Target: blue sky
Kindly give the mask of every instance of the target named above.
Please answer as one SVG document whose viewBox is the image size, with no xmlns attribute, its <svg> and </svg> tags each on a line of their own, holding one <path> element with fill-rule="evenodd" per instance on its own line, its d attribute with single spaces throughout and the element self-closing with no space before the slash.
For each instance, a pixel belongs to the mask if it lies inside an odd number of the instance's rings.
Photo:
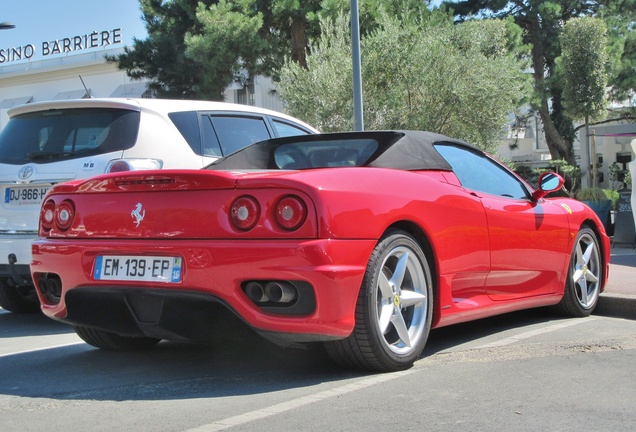
<svg viewBox="0 0 636 432">
<path fill-rule="evenodd" d="M 95 31 L 100 32 L 121 28 L 121 45 L 131 45 L 133 37 L 144 38 L 146 33 L 139 8 L 139 2 L 134 0 L 0 0 L 0 22 L 10 22 L 17 27 L 10 30 L 0 30 L 0 50 L 33 44 L 40 52 L 42 43 L 89 34 Z"/>
</svg>

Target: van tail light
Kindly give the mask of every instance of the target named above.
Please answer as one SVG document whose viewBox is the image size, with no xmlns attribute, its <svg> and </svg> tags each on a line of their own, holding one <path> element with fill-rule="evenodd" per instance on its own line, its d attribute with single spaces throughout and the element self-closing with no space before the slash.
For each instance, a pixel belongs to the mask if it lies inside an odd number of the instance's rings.
<svg viewBox="0 0 636 432">
<path fill-rule="evenodd" d="M 155 159 L 116 159 L 109 162 L 104 173 L 112 173 L 132 171 L 162 169 L 163 163 L 161 160 Z"/>
<path fill-rule="evenodd" d="M 298 229 L 306 220 L 308 210 L 304 201 L 300 197 L 290 195 L 282 198 L 276 206 L 275 213 L 276 220 L 280 227 L 286 230 L 290 231 Z"/>
</svg>

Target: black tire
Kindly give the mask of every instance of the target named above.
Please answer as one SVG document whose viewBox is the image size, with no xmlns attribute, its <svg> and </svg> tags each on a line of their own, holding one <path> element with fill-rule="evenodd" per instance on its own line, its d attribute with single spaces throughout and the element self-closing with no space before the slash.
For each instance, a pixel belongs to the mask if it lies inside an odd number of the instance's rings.
<svg viewBox="0 0 636 432">
<path fill-rule="evenodd" d="M 433 295 L 431 272 L 426 256 L 412 236 L 402 230 L 390 230 L 379 241 L 370 257 L 357 301 L 355 318 L 356 322 L 353 332 L 347 339 L 324 343 L 327 351 L 335 362 L 345 367 L 378 371 L 395 371 L 409 368 L 420 357 L 428 338 L 432 319 Z"/>
<path fill-rule="evenodd" d="M 597 304 L 604 270 L 597 237 L 593 230 L 588 227 L 584 227 L 578 232 L 573 248 L 563 298 L 555 307 L 558 313 L 574 317 L 581 317 L 590 316 Z"/>
<path fill-rule="evenodd" d="M 8 311 L 15 313 L 35 313 L 40 311 L 40 304 L 35 289 L 32 285 L 24 286 L 16 286 L 6 279 L 0 279 L 0 307 Z"/>
<path fill-rule="evenodd" d="M 133 337 L 120 335 L 110 332 L 86 327 L 76 326 L 74 328 L 79 337 L 92 346 L 102 349 L 116 351 L 130 351 L 150 349 L 159 343 L 160 339 L 145 337 Z"/>
</svg>

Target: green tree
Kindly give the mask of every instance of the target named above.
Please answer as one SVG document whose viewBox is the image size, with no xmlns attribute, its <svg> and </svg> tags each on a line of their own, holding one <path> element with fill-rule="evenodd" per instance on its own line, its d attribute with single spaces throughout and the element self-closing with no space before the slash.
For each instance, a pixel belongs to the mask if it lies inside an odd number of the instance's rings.
<svg viewBox="0 0 636 432">
<path fill-rule="evenodd" d="M 321 20 L 321 32 L 319 37 L 309 45 L 312 55 L 308 56 L 306 68 L 288 59 L 283 68 L 279 71 L 280 81 L 278 85 L 278 94 L 286 104 L 287 111 L 303 119 L 324 132 L 346 130 L 353 130 L 353 103 L 351 99 L 352 83 L 351 41 L 348 28 L 349 22 L 341 15 L 337 20 Z"/>
<path fill-rule="evenodd" d="M 257 10 L 263 14 L 264 23 L 260 33 L 264 39 L 270 43 L 269 64 L 267 68 L 268 72 L 273 75 L 276 70 L 283 64 L 284 58 L 288 56 L 302 67 L 306 67 L 306 59 L 308 52 L 308 38 L 317 36 L 319 28 L 313 17 L 321 10 L 321 0 L 256 0 L 254 3 Z"/>
<path fill-rule="evenodd" d="M 414 19 L 412 14 L 397 15 L 386 13 L 378 14 L 375 28 L 361 39 L 365 128 L 370 129 L 424 129 L 464 139 L 491 151 L 496 149 L 498 137 L 509 113 L 515 110 L 529 92 L 528 77 L 521 72 L 527 66 L 522 59 L 524 48 L 519 44 L 520 36 L 519 28 L 510 22 L 502 20 L 454 25 L 449 15 L 438 12 L 425 19 Z M 279 93 L 291 114 L 306 120 L 324 131 L 351 130 L 353 126 L 353 104 L 351 98 L 351 47 L 349 21 L 342 13 L 337 19 L 321 18 L 321 36 L 312 43 L 307 70 L 289 60 L 280 73 Z"/>
<path fill-rule="evenodd" d="M 621 101 L 625 100 L 636 93 L 636 50 L 636 28 L 634 24 L 636 20 L 636 0 L 617 0 L 607 4 L 605 8 L 601 10 L 598 16 L 607 23 L 609 41 L 608 52 L 610 64 L 609 73 L 610 96 L 612 100 Z M 632 106 L 623 114 L 633 120 L 636 116 L 636 107 Z"/>
<path fill-rule="evenodd" d="M 186 49 L 185 54 L 188 59 L 198 62 L 201 66 L 199 79 L 201 83 L 200 92 L 205 98 L 223 100 L 223 93 L 226 87 L 234 81 L 245 83 L 250 79 L 251 74 L 261 73 L 259 59 L 265 55 L 268 48 L 267 42 L 258 34 L 263 25 L 263 19 L 262 14 L 254 10 L 246 9 L 251 5 L 238 2 L 229 2 L 221 0 L 216 4 L 207 6 L 200 3 L 196 12 L 196 21 L 201 27 L 201 31 L 196 33 L 187 32 L 184 39 Z"/>
<path fill-rule="evenodd" d="M 589 155 L 589 119 L 603 116 L 606 108 L 606 99 L 605 95 L 607 84 L 606 66 L 608 61 L 607 49 L 607 28 L 602 20 L 591 17 L 573 18 L 566 23 L 560 37 L 562 48 L 562 55 L 560 61 L 560 71 L 563 81 L 563 87 L 564 105 L 567 115 L 576 120 L 583 119 L 586 133 L 584 151 Z M 596 171 L 595 160 L 593 160 L 592 169 L 593 185 L 596 186 Z M 583 160 L 588 160 L 587 156 Z"/>
<path fill-rule="evenodd" d="M 417 0 L 359 0 L 358 5 L 358 12 L 360 23 L 360 31 L 363 36 L 377 29 L 382 15 L 385 14 L 399 16 L 416 22 L 431 19 L 431 14 L 428 5 L 429 1 Z M 319 14 L 310 15 L 315 19 L 319 17 L 335 19 L 340 15 L 350 15 L 350 1 L 334 0 L 322 0 Z"/>
<path fill-rule="evenodd" d="M 189 32 L 196 33 L 201 31 L 195 15 L 197 3 L 212 4 L 211 0 L 174 0 L 165 2 L 161 0 L 139 0 L 140 6 L 148 37 L 144 39 L 134 39 L 132 47 L 125 47 L 122 54 L 107 59 L 118 64 L 118 68 L 125 71 L 130 78 L 150 81 L 150 89 L 161 97 L 192 99 L 205 98 L 207 96 L 202 88 L 203 75 L 195 71 L 202 71 L 202 64 L 196 60 L 186 56 L 185 34 Z"/>
<path fill-rule="evenodd" d="M 307 17 L 320 9 L 320 0 L 271 0 L 139 0 L 148 35 L 146 39 L 135 39 L 131 48 L 125 48 L 122 54 L 108 59 L 114 62 L 132 78 L 150 80 L 150 88 L 161 97 L 197 99 L 223 99 L 223 90 L 234 81 L 245 83 L 255 74 L 275 75 L 275 71 L 282 65 L 285 57 L 289 56 L 300 65 L 306 65 L 307 37 L 313 35 L 316 27 Z"/>
<path fill-rule="evenodd" d="M 563 100 L 563 82 L 558 75 L 557 60 L 561 54 L 560 40 L 559 36 L 565 23 L 574 18 L 582 16 L 600 16 L 613 22 L 611 33 L 614 59 L 634 59 L 634 53 L 629 53 L 628 48 L 634 46 L 626 43 L 626 39 L 633 40 L 633 20 L 625 19 L 626 14 L 633 14 L 635 0 L 448 0 L 445 5 L 453 10 L 458 20 L 511 17 L 524 31 L 524 41 L 532 46 L 531 57 L 535 94 L 533 105 L 541 118 L 547 143 L 553 159 L 564 159 L 571 164 L 575 163 L 574 158 L 573 143 L 575 130 L 571 119 L 565 115 Z M 614 74 L 621 70 L 626 76 L 633 76 L 633 69 L 620 68 L 620 61 L 614 61 Z M 625 91 L 628 78 L 622 81 L 612 78 L 610 82 Z"/>
<path fill-rule="evenodd" d="M 606 68 L 608 59 L 607 50 L 607 28 L 602 20 L 591 17 L 582 17 L 573 19 L 567 22 L 560 37 L 562 48 L 561 67 L 564 89 L 564 106 L 567 114 L 576 120 L 583 119 L 587 120 L 603 116 L 607 103 L 605 93 L 607 82 Z"/>
</svg>

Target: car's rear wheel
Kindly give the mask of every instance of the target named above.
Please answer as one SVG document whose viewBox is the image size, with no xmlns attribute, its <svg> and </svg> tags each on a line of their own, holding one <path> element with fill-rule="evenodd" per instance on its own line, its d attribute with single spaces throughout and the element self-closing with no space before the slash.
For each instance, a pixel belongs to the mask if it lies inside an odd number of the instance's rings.
<svg viewBox="0 0 636 432">
<path fill-rule="evenodd" d="M 40 305 L 34 288 L 32 285 L 24 286 L 16 286 L 6 279 L 0 279 L 0 307 L 8 311 L 16 313 L 34 313 L 40 311 Z"/>
<path fill-rule="evenodd" d="M 119 335 L 111 332 L 80 326 L 76 326 L 75 330 L 79 337 L 89 344 L 101 349 L 119 351 L 128 351 L 150 349 L 159 343 L 160 339 L 145 337 L 132 337 Z"/>
<path fill-rule="evenodd" d="M 430 268 L 425 254 L 412 236 L 402 230 L 390 230 L 379 242 L 371 255 L 362 284 L 356 307 L 356 323 L 353 333 L 346 339 L 326 343 L 327 350 L 333 359 L 342 366 L 381 371 L 392 371 L 406 369 L 420 356 L 427 341 L 432 319 L 432 282 Z"/>
<path fill-rule="evenodd" d="M 585 226 L 579 231 L 574 244 L 563 298 L 557 306 L 558 311 L 570 316 L 581 317 L 591 315 L 597 303 L 604 271 L 597 238 L 593 230 Z"/>
</svg>

